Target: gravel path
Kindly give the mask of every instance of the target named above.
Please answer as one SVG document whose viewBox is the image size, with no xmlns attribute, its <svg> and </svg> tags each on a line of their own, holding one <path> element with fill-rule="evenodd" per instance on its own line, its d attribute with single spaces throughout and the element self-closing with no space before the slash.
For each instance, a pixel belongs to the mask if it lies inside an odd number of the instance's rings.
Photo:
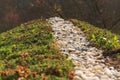
<svg viewBox="0 0 120 80">
<path fill-rule="evenodd" d="M 89 42 L 86 41 L 85 36 L 79 28 L 77 28 L 70 22 L 58 17 L 55 17 L 48 19 L 49 22 L 52 26 L 54 33 L 55 39 L 58 41 L 59 45 L 60 51 L 65 54 L 68 55 L 69 59 L 71 59 L 73 62 L 75 66 L 75 76 L 73 80 L 120 80 L 120 72 L 116 71 L 113 66 L 109 67 L 105 65 L 105 60 L 103 56 L 101 55 L 102 51 L 103 50 L 98 50 L 97 48 L 90 46 Z"/>
</svg>

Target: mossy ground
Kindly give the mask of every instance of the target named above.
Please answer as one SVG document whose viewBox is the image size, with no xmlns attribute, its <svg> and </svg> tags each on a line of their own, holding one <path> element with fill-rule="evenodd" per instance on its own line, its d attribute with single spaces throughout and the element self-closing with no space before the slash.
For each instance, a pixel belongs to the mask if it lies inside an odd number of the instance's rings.
<svg viewBox="0 0 120 80">
<path fill-rule="evenodd" d="M 29 22 L 21 25 L 9 31 L 0 34 L 0 76 L 1 74 L 0 80 L 17 80 L 18 78 L 22 80 L 69 80 L 68 76 L 67 76 L 69 72 L 71 72 L 73 69 L 73 65 L 71 61 L 67 59 L 64 55 L 60 53 L 55 44 L 54 45 L 55 41 L 53 38 L 54 38 L 52 34 L 52 29 L 49 24 L 45 21 L 41 20 L 36 20 Z"/>
</svg>

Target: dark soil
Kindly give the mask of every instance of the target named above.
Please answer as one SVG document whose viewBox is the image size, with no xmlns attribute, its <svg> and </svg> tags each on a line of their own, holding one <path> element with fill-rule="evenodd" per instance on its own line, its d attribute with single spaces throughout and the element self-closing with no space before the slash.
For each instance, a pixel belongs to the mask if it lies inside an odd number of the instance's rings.
<svg viewBox="0 0 120 80">
<path fill-rule="evenodd" d="M 117 50 L 109 51 L 104 51 L 103 54 L 104 58 L 105 56 L 106 63 L 108 66 L 112 66 L 118 70 L 119 72 L 120 70 L 120 54 L 117 53 L 120 53 L 120 49 Z"/>
</svg>

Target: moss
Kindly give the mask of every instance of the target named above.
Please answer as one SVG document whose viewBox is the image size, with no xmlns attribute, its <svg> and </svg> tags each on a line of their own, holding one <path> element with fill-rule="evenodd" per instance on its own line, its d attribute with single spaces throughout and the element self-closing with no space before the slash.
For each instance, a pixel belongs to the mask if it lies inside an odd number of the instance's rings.
<svg viewBox="0 0 120 80">
<path fill-rule="evenodd" d="M 25 79 L 26 80 L 30 79 L 31 80 L 37 80 L 43 79 L 42 75 L 44 74 L 47 79 L 49 80 L 52 78 L 50 77 L 62 80 L 60 79 L 68 80 L 67 74 L 72 70 L 73 70 L 73 65 L 71 61 L 67 62 L 66 61 L 66 56 L 60 53 L 58 49 L 54 47 L 54 40 L 53 36 L 52 29 L 49 24 L 45 21 L 40 20 L 36 20 L 29 22 L 21 25 L 9 31 L 0 34 L 0 62 L 1 60 L 4 65 L 5 66 L 1 65 L 0 64 L 1 76 L 1 80 L 6 80 L 10 79 L 11 80 L 15 80 L 21 77 L 24 77 Z M 58 67 L 61 71 L 62 72 L 57 71 Z M 23 71 L 28 71 L 25 73 L 20 73 Z M 1 61 L 0 63 L 1 64 Z"/>
</svg>

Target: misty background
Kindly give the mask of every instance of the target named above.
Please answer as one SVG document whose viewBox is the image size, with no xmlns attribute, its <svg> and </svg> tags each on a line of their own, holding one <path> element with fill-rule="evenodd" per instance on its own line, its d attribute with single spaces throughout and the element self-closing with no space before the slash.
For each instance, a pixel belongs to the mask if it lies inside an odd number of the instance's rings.
<svg viewBox="0 0 120 80">
<path fill-rule="evenodd" d="M 59 16 L 64 18 L 67 19 L 73 18 L 88 22 L 92 24 L 101 28 L 105 28 L 109 30 L 111 30 L 116 33 L 120 34 L 119 29 L 120 31 L 120 0 L 0 0 L 0 33 L 8 30 L 15 27 L 15 26 L 20 25 L 20 24 L 34 19 L 43 18 L 43 19 L 55 16 Z"/>
</svg>

